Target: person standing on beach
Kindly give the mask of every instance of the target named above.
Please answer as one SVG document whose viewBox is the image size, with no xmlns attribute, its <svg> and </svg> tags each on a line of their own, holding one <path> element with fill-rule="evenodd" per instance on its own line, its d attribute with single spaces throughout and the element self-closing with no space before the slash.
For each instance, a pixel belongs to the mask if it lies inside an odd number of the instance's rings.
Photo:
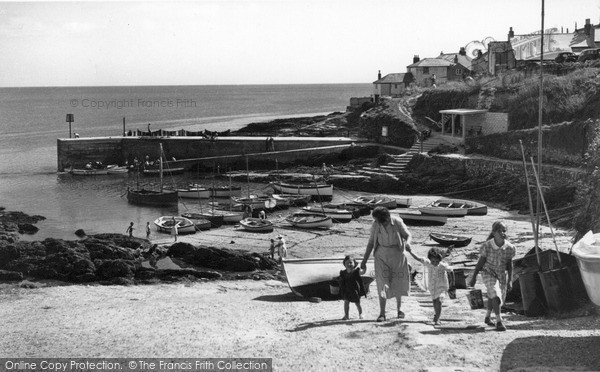
<svg viewBox="0 0 600 372">
<path fill-rule="evenodd" d="M 472 274 L 469 284 L 470 288 L 475 286 L 478 272 L 482 271 L 482 278 L 487 291 L 488 300 L 487 311 L 484 321 L 487 325 L 495 326 L 490 317 L 493 309 L 496 316 L 496 321 L 495 325 L 497 331 L 506 331 L 506 327 L 503 324 L 501 316 L 501 307 L 504 302 L 507 292 L 512 289 L 512 280 L 513 266 L 512 259 L 516 253 L 516 249 L 507 239 L 507 227 L 504 221 L 499 220 L 493 223 L 492 228 L 487 240 L 482 245 L 480 249 L 480 257 Z"/>
<path fill-rule="evenodd" d="M 270 239 L 270 251 L 269 249 L 270 254 L 270 258 L 273 259 L 274 259 L 274 255 L 276 246 L 275 241 L 274 239 Z"/>
<path fill-rule="evenodd" d="M 406 316 L 401 310 L 401 304 L 402 296 L 407 296 L 410 291 L 410 268 L 404 252 L 405 248 L 410 249 L 412 236 L 402 219 L 396 216 L 391 216 L 389 210 L 384 207 L 376 207 L 372 213 L 374 220 L 370 230 L 370 235 L 360 269 L 366 271 L 366 264 L 373 251 L 377 289 L 379 296 L 380 314 L 376 322 L 382 322 L 386 320 L 385 312 L 387 299 L 396 298 L 397 304 L 397 315 L 400 320 Z"/>
<path fill-rule="evenodd" d="M 146 227 L 146 239 L 150 240 L 151 231 L 150 224 L 151 223 L 147 222 Z"/>
<path fill-rule="evenodd" d="M 287 257 L 287 248 L 285 240 L 282 235 L 278 235 L 277 238 L 276 248 L 278 253 L 279 259 L 279 263 L 282 263 L 282 260 Z"/>
<path fill-rule="evenodd" d="M 442 252 L 437 248 L 432 248 L 428 251 L 427 258 L 414 254 L 411 249 L 407 247 L 406 251 L 410 253 L 415 259 L 423 264 L 424 268 L 424 272 L 423 276 L 425 289 L 431 294 L 435 313 L 433 321 L 434 325 L 440 325 L 440 319 L 442 308 L 442 303 L 449 288 L 449 284 L 448 277 L 446 272 L 453 270 L 449 264 L 442 261 L 447 254 L 446 252 Z"/>
<path fill-rule="evenodd" d="M 350 302 L 355 303 L 359 314 L 359 319 L 363 319 L 362 312 L 362 308 L 360 302 L 360 297 L 363 296 L 367 297 L 363 281 L 361 275 L 364 272 L 359 268 L 357 263 L 353 256 L 348 255 L 344 258 L 343 263 L 345 270 L 340 270 L 339 279 L 340 293 L 344 302 L 344 316 L 342 320 L 349 320 L 349 312 Z"/>
<path fill-rule="evenodd" d="M 134 222 L 130 222 L 130 224 L 126 230 L 126 234 L 127 232 L 130 238 L 134 237 L 133 236 L 134 224 Z"/>
<path fill-rule="evenodd" d="M 172 218 L 172 223 L 171 234 L 174 238 L 174 242 L 177 242 L 178 229 L 176 219 L 175 221 L 175 217 Z"/>
</svg>

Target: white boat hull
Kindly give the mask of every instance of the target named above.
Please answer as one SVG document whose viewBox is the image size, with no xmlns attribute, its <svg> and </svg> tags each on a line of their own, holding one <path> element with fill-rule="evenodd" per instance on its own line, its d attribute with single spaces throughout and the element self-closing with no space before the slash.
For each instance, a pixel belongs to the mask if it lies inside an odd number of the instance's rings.
<svg viewBox="0 0 600 372">
<path fill-rule="evenodd" d="M 444 225 L 447 221 L 448 216 L 429 215 L 418 213 L 409 213 L 411 212 L 404 213 L 393 213 L 402 218 L 405 223 L 411 225 L 419 225 L 417 224 L 426 225 Z"/>
<path fill-rule="evenodd" d="M 457 199 L 438 199 L 431 205 L 436 206 L 455 208 L 462 208 L 467 209 L 467 215 L 486 215 L 488 211 L 487 206 L 481 203 L 476 202 L 467 200 Z"/>
<path fill-rule="evenodd" d="M 286 220 L 288 222 L 293 226 L 306 229 L 328 229 L 332 227 L 333 223 L 332 218 L 325 215 L 319 215 L 307 213 L 308 214 L 298 213 L 287 217 Z"/>
<path fill-rule="evenodd" d="M 153 222 L 157 227 L 158 231 L 162 232 L 171 233 L 173 224 L 173 218 L 177 226 L 178 234 L 195 233 L 196 231 L 196 227 L 194 223 L 189 219 L 183 217 L 177 216 L 161 216 Z"/>
<path fill-rule="evenodd" d="M 317 297 L 326 300 L 336 300 L 340 298 L 339 294 L 332 293 L 330 289 L 330 285 L 332 281 L 336 281 L 340 271 L 344 269 L 342 256 L 339 258 L 317 258 L 295 259 L 283 259 L 283 266 L 287 281 L 290 288 L 293 293 L 299 296 L 307 298 Z M 365 290 L 369 293 L 369 286 L 375 280 L 374 260 L 370 259 L 367 263 L 366 272 L 361 276 L 365 285 Z"/>
<path fill-rule="evenodd" d="M 333 194 L 333 185 L 323 184 L 297 184 L 275 183 L 270 183 L 271 186 L 276 192 L 284 194 L 293 194 L 310 195 L 314 198 L 322 197 L 323 198 L 332 198 Z"/>
<path fill-rule="evenodd" d="M 264 219 L 248 217 L 240 221 L 240 224 L 245 230 L 253 232 L 268 232 L 273 231 L 273 226 L 272 222 Z"/>
</svg>

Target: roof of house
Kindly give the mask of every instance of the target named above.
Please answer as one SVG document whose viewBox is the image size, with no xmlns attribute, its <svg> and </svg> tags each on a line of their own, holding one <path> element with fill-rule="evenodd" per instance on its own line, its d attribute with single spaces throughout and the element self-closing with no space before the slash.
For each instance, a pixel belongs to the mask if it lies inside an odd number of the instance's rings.
<svg viewBox="0 0 600 372">
<path fill-rule="evenodd" d="M 471 69 L 470 68 L 472 64 L 471 62 L 471 58 L 467 57 L 466 55 L 462 55 L 458 53 L 441 53 L 437 58 L 445 59 L 446 60 L 450 62 L 455 63 L 455 57 L 457 57 L 458 61 L 458 63 L 464 67 Z"/>
<path fill-rule="evenodd" d="M 394 84 L 410 82 L 412 81 L 412 73 L 390 73 L 392 74 L 388 74 L 374 82 L 372 83 L 375 84 Z"/>
<path fill-rule="evenodd" d="M 439 58 L 425 58 L 421 60 L 406 67 L 409 67 L 407 68 L 416 67 L 449 67 L 455 65 L 455 63 L 447 61 L 447 60 Z"/>
</svg>

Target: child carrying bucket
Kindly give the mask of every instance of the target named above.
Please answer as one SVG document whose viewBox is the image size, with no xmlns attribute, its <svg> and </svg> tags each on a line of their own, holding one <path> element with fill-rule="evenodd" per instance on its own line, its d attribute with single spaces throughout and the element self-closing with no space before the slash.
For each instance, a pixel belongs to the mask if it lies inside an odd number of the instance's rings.
<svg viewBox="0 0 600 372">
<path fill-rule="evenodd" d="M 441 325 L 440 319 L 442 307 L 442 303 L 449 288 L 449 282 L 446 272 L 454 270 L 447 263 L 442 261 L 445 256 L 438 248 L 432 248 L 428 251 L 427 258 L 419 256 L 413 253 L 411 249 L 407 247 L 405 250 L 411 254 L 416 260 L 422 263 L 426 272 L 423 276 L 425 290 L 429 291 L 432 297 L 435 314 L 433 321 L 434 325 Z"/>
<path fill-rule="evenodd" d="M 488 300 L 487 311 L 484 321 L 487 325 L 495 326 L 490 318 L 492 309 L 496 316 L 496 321 L 495 325 L 497 331 L 505 331 L 506 327 L 503 324 L 500 310 L 506 296 L 507 291 L 510 291 L 512 287 L 512 278 L 513 268 L 512 259 L 515 255 L 516 251 L 514 246 L 506 238 L 507 228 L 506 223 L 500 220 L 493 223 L 491 232 L 487 241 L 483 243 L 480 249 L 480 256 L 469 283 L 472 288 L 475 285 L 478 273 L 482 271 L 482 278 L 487 291 Z"/>
<path fill-rule="evenodd" d="M 363 320 L 362 313 L 362 308 L 360 302 L 360 297 L 363 295 L 367 297 L 363 281 L 361 277 L 362 272 L 353 256 L 348 255 L 343 259 L 343 264 L 346 269 L 341 271 L 339 275 L 339 284 L 341 296 L 344 301 L 344 316 L 342 320 L 349 320 L 349 303 L 351 302 L 355 303 L 359 314 L 359 318 Z"/>
</svg>

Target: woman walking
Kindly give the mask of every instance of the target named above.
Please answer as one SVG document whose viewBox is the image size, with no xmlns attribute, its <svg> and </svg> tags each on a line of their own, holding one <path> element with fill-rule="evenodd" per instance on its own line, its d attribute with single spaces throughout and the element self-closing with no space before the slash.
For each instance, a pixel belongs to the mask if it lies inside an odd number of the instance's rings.
<svg viewBox="0 0 600 372">
<path fill-rule="evenodd" d="M 412 237 L 402 219 L 396 216 L 391 216 L 388 209 L 384 207 L 376 207 L 372 213 L 374 220 L 370 231 L 370 235 L 365 254 L 361 263 L 361 269 L 366 271 L 366 264 L 372 252 L 375 260 L 375 272 L 377 289 L 379 296 L 380 313 L 377 322 L 382 322 L 386 320 L 385 310 L 387 299 L 396 298 L 397 304 L 397 315 L 400 320 L 406 316 L 401 310 L 401 304 L 402 296 L 408 295 L 410 290 L 410 274 L 408 262 L 404 253 L 405 247 L 410 247 Z"/>
</svg>

